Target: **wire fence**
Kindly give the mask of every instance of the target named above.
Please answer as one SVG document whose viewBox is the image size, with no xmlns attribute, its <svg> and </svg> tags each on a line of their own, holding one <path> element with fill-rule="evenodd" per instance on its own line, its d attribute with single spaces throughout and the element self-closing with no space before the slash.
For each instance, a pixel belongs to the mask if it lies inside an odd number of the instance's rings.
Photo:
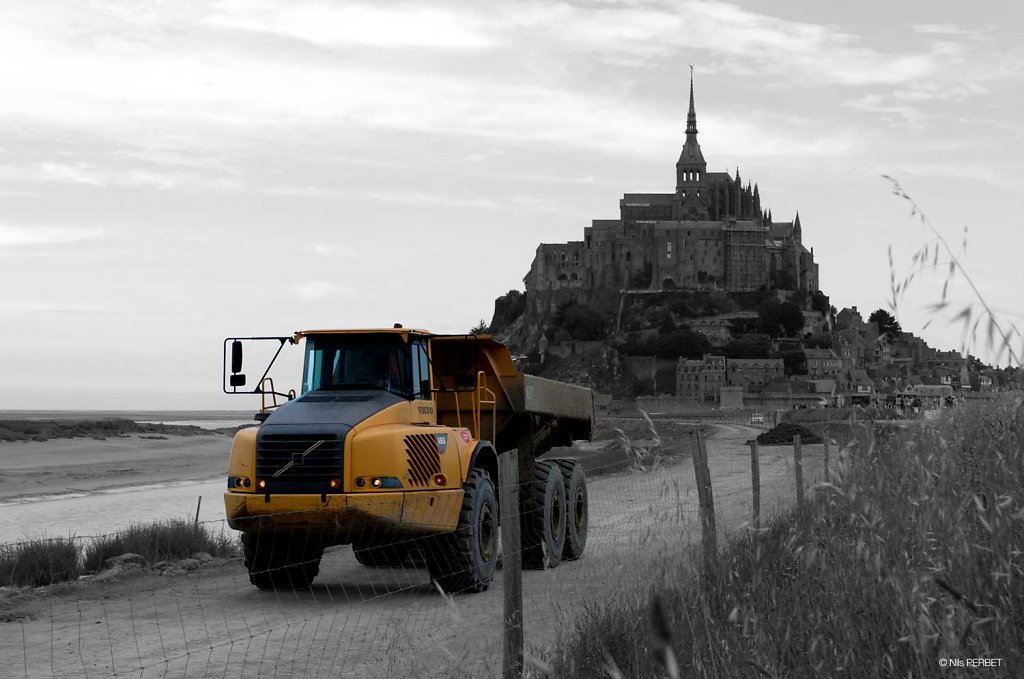
<svg viewBox="0 0 1024 679">
<path fill-rule="evenodd" d="M 246 555 L 218 556 L 201 552 L 160 564 L 133 565 L 131 559 L 78 581 L 51 584 L 38 588 L 9 586 L 0 589 L 0 675 L 16 677 L 308 677 L 501 676 L 505 599 L 501 569 L 484 592 L 459 591 L 479 588 L 479 579 L 468 574 L 460 531 L 446 535 L 444 544 L 424 536 L 465 516 L 464 496 L 457 492 L 427 504 L 376 499 L 355 512 L 338 510 L 325 522 L 323 506 L 261 515 L 254 504 L 252 527 L 263 526 L 260 542 L 239 543 L 225 521 L 183 522 Z M 645 449 L 643 441 L 615 441 L 627 463 L 593 455 L 597 445 L 554 451 L 580 460 L 587 474 L 589 520 L 583 557 L 522 574 L 522 618 L 527 672 L 541 673 L 560 636 L 570 634 L 589 608 L 633 590 L 686 560 L 700 540 L 699 505 L 692 454 L 698 438 L 686 435 Z M 705 438 L 719 542 L 751 526 L 751 456 L 748 440 L 757 430 L 717 428 Z M 760 446 L 759 462 L 761 517 L 790 507 L 796 498 L 793 446 Z M 407 528 L 417 526 L 422 535 L 353 530 L 346 522 L 359 520 L 361 513 L 388 517 Z M 808 488 L 822 478 L 824 447 L 803 445 L 803 478 Z M 71 538 L 82 554 L 121 534 Z M 511 520 L 522 526 L 537 525 L 532 514 L 545 509 L 526 503 Z M 536 564 L 535 546 L 524 531 L 519 561 Z M 31 542 L 0 545 L 0 564 L 13 568 L 9 556 Z M 331 544 L 340 532 L 354 535 L 354 546 Z M 495 494 L 506 479 L 487 479 Z M 637 448 L 652 454 L 644 459 L 636 457 Z"/>
</svg>

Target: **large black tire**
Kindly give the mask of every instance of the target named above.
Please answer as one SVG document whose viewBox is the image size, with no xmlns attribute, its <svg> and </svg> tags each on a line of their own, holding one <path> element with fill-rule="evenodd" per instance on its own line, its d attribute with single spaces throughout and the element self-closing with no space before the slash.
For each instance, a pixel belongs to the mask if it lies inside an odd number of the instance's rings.
<svg viewBox="0 0 1024 679">
<path fill-rule="evenodd" d="M 306 534 L 286 535 L 278 533 L 243 533 L 241 539 L 243 547 L 244 563 L 248 571 L 250 582 L 258 588 L 268 590 L 281 590 L 300 589 L 308 587 L 319 572 L 319 567 L 324 549 L 322 542 L 314 536 Z"/>
<path fill-rule="evenodd" d="M 560 467 L 555 462 L 539 461 L 535 463 L 533 482 L 527 492 L 532 492 L 535 500 L 532 504 L 535 509 L 524 512 L 522 524 L 523 532 L 523 547 L 522 562 L 523 568 L 530 569 L 554 568 L 561 561 L 566 538 L 566 500 L 564 483 Z"/>
<path fill-rule="evenodd" d="M 560 459 L 555 461 L 562 471 L 566 498 L 566 538 L 563 553 L 563 560 L 575 560 L 581 558 L 586 545 L 589 518 L 588 511 L 588 495 L 584 470 L 581 464 L 575 460 Z"/>
<path fill-rule="evenodd" d="M 498 558 L 497 545 L 499 512 L 496 494 L 488 472 L 473 469 L 464 485 L 464 495 L 458 525 L 455 531 L 427 538 L 424 542 L 424 554 L 428 571 L 432 580 L 447 593 L 474 593 L 486 590 L 492 581 L 497 565 Z"/>
<path fill-rule="evenodd" d="M 409 556 L 409 545 L 405 543 L 392 543 L 373 546 L 360 544 L 353 544 L 353 552 L 358 563 L 366 567 L 381 568 L 398 568 L 405 564 Z"/>
</svg>

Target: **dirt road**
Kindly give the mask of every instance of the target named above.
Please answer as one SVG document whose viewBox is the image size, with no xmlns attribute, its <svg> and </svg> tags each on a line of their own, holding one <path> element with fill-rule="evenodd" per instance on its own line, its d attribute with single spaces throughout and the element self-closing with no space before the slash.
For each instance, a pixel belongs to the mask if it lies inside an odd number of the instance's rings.
<svg viewBox="0 0 1024 679">
<path fill-rule="evenodd" d="M 444 597 L 431 588 L 425 570 L 410 567 L 374 571 L 357 565 L 348 546 L 329 550 L 313 588 L 297 592 L 266 593 L 252 588 L 238 559 L 176 575 L 142 574 L 120 580 L 80 583 L 0 600 L 0 650 L 0 675 L 19 677 L 322 677 L 451 676 L 458 670 L 472 677 L 496 675 L 500 669 L 502 593 L 500 572 L 492 587 L 482 594 Z M 542 658 L 590 605 L 641 590 L 659 570 L 675 569 L 698 534 L 694 475 L 691 461 L 685 457 L 670 466 L 641 472 L 624 472 L 596 478 L 590 484 L 591 531 L 585 557 L 548 571 L 526 571 L 523 578 L 527 648 L 530 657 Z M 750 461 L 746 443 L 758 430 L 734 425 L 715 425 L 707 443 L 720 536 L 742 528 L 750 514 Z M 761 448 L 762 515 L 791 502 L 794 495 L 791 449 Z M 821 446 L 805 446 L 805 480 L 810 485 L 820 472 Z"/>
</svg>

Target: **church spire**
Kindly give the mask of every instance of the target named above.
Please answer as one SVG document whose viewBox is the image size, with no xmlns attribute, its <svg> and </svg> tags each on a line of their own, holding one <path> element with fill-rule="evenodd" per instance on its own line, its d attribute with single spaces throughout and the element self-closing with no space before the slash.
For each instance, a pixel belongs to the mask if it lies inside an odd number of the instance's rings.
<svg viewBox="0 0 1024 679">
<path fill-rule="evenodd" d="M 696 125 L 696 118 L 694 100 L 693 77 L 693 67 L 691 64 L 690 68 L 691 74 L 689 100 L 689 109 L 687 117 L 686 135 L 696 135 L 698 132 Z"/>
<path fill-rule="evenodd" d="M 693 69 L 691 65 L 690 97 L 685 139 L 676 167 L 677 178 L 676 191 L 680 199 L 692 198 L 697 202 L 685 213 L 690 214 L 695 212 L 697 216 L 691 218 L 706 218 L 709 199 L 706 190 L 702 195 L 702 190 L 707 188 L 706 171 L 707 167 L 697 139 L 697 132 L 694 99 Z"/>
</svg>

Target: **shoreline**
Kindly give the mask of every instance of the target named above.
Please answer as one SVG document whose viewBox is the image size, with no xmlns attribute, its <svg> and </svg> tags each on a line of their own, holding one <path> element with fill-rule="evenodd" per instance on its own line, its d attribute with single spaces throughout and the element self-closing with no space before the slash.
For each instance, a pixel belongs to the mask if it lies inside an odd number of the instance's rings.
<svg viewBox="0 0 1024 679">
<path fill-rule="evenodd" d="M 61 421 L 76 420 L 121 419 L 173 422 L 192 421 L 231 420 L 250 421 L 258 408 L 241 410 L 124 410 L 106 409 L 88 410 L 66 409 L 47 410 L 39 409 L 0 409 L 0 422 L 7 420 L 35 420 L 44 421 L 48 420 Z"/>
<path fill-rule="evenodd" d="M 232 438 L 226 434 L 211 432 L 207 435 L 146 437 L 143 433 L 98 440 L 94 438 L 57 438 L 45 441 L 14 441 L 0 444 L 0 503 L 21 500 L 17 503 L 46 505 L 46 501 L 24 503 L 24 497 L 67 497 L 73 494 L 91 495 L 117 488 L 139 488 L 165 485 L 170 483 L 204 481 L 226 474 Z"/>
</svg>

